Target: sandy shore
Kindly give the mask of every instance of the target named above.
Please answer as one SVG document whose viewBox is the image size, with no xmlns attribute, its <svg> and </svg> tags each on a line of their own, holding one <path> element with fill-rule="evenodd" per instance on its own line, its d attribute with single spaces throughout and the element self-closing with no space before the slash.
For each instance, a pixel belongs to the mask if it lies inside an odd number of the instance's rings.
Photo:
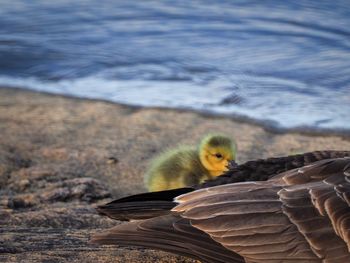
<svg viewBox="0 0 350 263">
<path fill-rule="evenodd" d="M 196 144 L 202 136 L 210 132 L 221 132 L 233 137 L 238 141 L 239 162 L 255 159 L 324 149 L 350 150 L 350 139 L 332 135 L 313 136 L 294 133 L 274 134 L 256 125 L 235 121 L 228 118 L 210 117 L 196 113 L 183 111 L 154 109 L 144 109 L 119 105 L 101 101 L 85 100 L 45 94 L 17 89 L 0 88 L 0 262 L 39 262 L 47 260 L 53 262 L 194 262 L 170 254 L 133 248 L 95 247 L 87 243 L 90 234 L 117 224 L 117 222 L 98 216 L 93 209 L 98 203 L 104 203 L 110 199 L 144 191 L 143 174 L 150 160 L 161 151 L 179 144 Z"/>
</svg>

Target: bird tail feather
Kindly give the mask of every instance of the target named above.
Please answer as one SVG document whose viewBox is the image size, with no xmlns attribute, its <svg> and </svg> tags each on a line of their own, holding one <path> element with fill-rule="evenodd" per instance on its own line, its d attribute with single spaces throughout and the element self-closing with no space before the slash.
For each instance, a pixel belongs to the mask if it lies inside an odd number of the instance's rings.
<svg viewBox="0 0 350 263">
<path fill-rule="evenodd" d="M 177 204 L 172 200 L 177 196 L 193 191 L 193 188 L 181 188 L 177 189 L 155 192 L 146 193 L 130 196 L 116 200 L 101 206 L 97 207 L 96 209 L 100 214 L 105 215 L 111 218 L 122 221 L 137 220 L 146 219 L 168 214 L 170 213 L 170 210 Z"/>
</svg>

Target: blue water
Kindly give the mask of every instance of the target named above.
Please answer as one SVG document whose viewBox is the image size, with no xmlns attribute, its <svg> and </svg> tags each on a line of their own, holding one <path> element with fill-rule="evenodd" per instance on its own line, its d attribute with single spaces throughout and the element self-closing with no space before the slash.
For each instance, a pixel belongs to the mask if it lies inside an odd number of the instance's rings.
<svg viewBox="0 0 350 263">
<path fill-rule="evenodd" d="M 350 130 L 350 4 L 349 0 L 339 1 L 231 1 L 188 0 L 180 1 L 114 1 L 77 0 L 73 1 L 17 0 L 0 0 L 0 85 L 22 86 L 31 89 L 90 98 L 104 99 L 133 105 L 187 108 L 220 114 L 245 116 L 260 121 L 265 121 L 276 127 L 291 128 L 303 126 L 321 129 Z"/>
</svg>

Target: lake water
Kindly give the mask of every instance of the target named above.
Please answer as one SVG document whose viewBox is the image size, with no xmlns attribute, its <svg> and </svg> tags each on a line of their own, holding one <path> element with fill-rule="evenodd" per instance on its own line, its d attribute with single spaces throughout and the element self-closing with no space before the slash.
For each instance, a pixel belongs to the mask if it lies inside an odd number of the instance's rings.
<svg viewBox="0 0 350 263">
<path fill-rule="evenodd" d="M 277 127 L 287 128 L 306 127 L 319 129 L 350 130 L 350 1 L 211 1 L 207 0 L 189 1 L 112 1 L 78 0 L 74 1 L 16 0 L 0 0 L 0 85 L 19 86 L 37 90 L 82 97 L 102 99 L 133 105 L 183 108 L 233 116 L 244 116 Z"/>
</svg>

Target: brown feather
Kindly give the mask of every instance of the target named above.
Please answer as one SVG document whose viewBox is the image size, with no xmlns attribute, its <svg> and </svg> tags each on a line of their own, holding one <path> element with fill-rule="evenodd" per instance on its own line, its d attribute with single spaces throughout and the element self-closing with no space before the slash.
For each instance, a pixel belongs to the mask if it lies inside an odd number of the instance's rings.
<svg viewBox="0 0 350 263">
<path fill-rule="evenodd" d="M 139 246 L 163 250 L 168 252 L 175 253 L 198 259 L 204 262 L 221 263 L 229 262 L 238 263 L 244 263 L 244 259 L 235 253 L 226 249 L 221 245 L 210 238 L 207 234 L 192 227 L 189 223 L 189 221 L 173 215 L 168 215 L 146 220 L 131 222 L 127 224 L 119 225 L 103 233 L 94 235 L 91 242 L 97 244 L 117 244 L 120 246 Z"/>
<path fill-rule="evenodd" d="M 295 262 L 341 262 L 350 262 L 349 239 L 350 209 L 345 197 L 350 191 L 350 185 L 346 180 L 350 158 L 339 158 L 341 159 L 324 160 L 302 168 L 289 171 L 277 176 L 266 182 L 225 185 L 186 194 L 177 198 L 179 205 L 172 210 L 179 213 L 183 217 L 189 219 L 193 226 L 207 233 L 215 240 L 231 250 L 241 255 L 250 262 L 262 262 L 274 260 L 288 260 L 292 257 Z M 271 227 L 272 233 L 259 233 L 259 228 Z M 281 225 L 289 226 L 281 232 Z M 254 232 L 246 231 L 254 227 Z M 281 183 L 280 177 L 285 183 Z M 205 195 L 206 191 L 210 195 Z"/>
</svg>

